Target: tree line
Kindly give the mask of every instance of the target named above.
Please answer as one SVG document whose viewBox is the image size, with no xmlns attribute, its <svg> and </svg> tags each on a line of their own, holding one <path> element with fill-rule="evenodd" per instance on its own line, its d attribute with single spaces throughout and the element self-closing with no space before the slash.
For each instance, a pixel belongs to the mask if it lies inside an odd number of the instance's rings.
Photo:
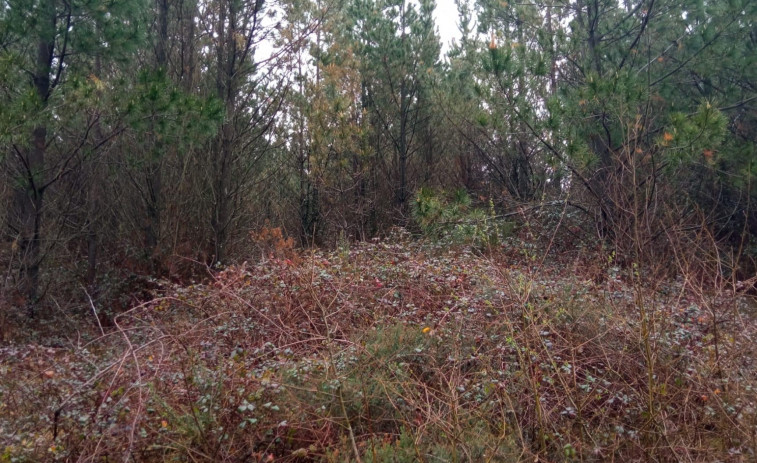
<svg viewBox="0 0 757 463">
<path fill-rule="evenodd" d="M 757 3 L 745 0 L 537 0 L 525 3 L 496 0 L 456 0 L 460 36 L 444 55 L 434 19 L 435 0 L 4 0 L 0 5 L 0 216 L 3 226 L 0 260 L 4 266 L 3 300 L 34 310 L 47 297 L 78 286 L 104 298 L 126 270 L 145 275 L 177 275 L 194 265 L 223 265 L 246 255 L 252 229 L 280 227 L 302 245 L 331 245 L 336 239 L 367 239 L 417 220 L 418 191 L 461 191 L 504 212 L 523 205 L 556 204 L 575 213 L 583 239 L 602 244 L 632 262 L 659 258 L 670 245 L 706 235 L 736 256 L 757 257 L 754 172 L 757 141 Z"/>
</svg>

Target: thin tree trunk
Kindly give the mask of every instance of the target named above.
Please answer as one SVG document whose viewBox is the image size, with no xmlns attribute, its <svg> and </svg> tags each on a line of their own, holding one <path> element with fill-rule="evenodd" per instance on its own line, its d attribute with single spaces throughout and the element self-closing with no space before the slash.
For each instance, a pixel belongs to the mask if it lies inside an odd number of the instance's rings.
<svg viewBox="0 0 757 463">
<path fill-rule="evenodd" d="M 88 289 L 93 298 L 97 295 L 97 263 L 98 237 L 97 232 L 99 224 L 99 213 L 98 200 L 100 196 L 99 187 L 99 183 L 100 178 L 97 174 L 97 167 L 95 163 L 91 174 L 93 179 L 87 185 L 89 192 L 87 199 L 87 215 L 86 228 L 87 232 L 86 236 L 87 250 L 87 269 L 85 278 Z M 102 129 L 98 114 L 94 127 L 94 132 L 96 139 L 96 143 L 98 146 L 103 139 Z M 100 55 L 97 55 L 95 59 L 95 74 L 99 79 L 102 74 L 102 67 Z"/>
<path fill-rule="evenodd" d="M 34 316 L 35 309 L 39 296 L 39 285 L 41 258 L 41 230 L 43 214 L 44 182 L 43 178 L 47 145 L 47 127 L 45 123 L 41 123 L 33 129 L 30 140 L 30 147 L 25 156 L 24 163 L 25 176 L 23 186 L 15 191 L 19 235 L 23 259 L 21 268 L 24 294 L 29 316 Z M 51 88 L 50 77 L 55 43 L 56 17 L 54 0 L 48 0 L 45 4 L 47 8 L 45 12 L 47 16 L 41 21 L 48 21 L 47 26 L 40 35 L 37 46 L 37 55 L 33 80 L 34 87 L 39 106 L 39 111 L 42 116 L 47 104 Z"/>
<path fill-rule="evenodd" d="M 398 201 L 401 213 L 405 214 L 407 195 L 407 162 L 408 158 L 407 135 L 408 103 L 406 95 L 406 86 L 404 77 L 400 87 L 400 120 L 399 149 L 399 176 Z"/>
<path fill-rule="evenodd" d="M 146 180 L 148 196 L 146 200 L 146 209 L 147 221 L 145 225 L 145 233 L 144 240 L 146 248 L 146 255 L 154 266 L 158 244 L 160 239 L 161 217 L 160 207 L 162 199 L 162 176 L 161 161 L 164 149 L 164 142 L 156 136 L 154 142 L 155 155 L 150 162 Z M 158 13 L 158 34 L 156 50 L 156 68 L 159 73 L 163 73 L 167 71 L 168 60 L 167 55 L 168 29 L 168 0 L 156 0 Z"/>
<path fill-rule="evenodd" d="M 232 150 L 230 134 L 230 122 L 227 120 L 221 130 L 221 139 L 220 144 L 215 162 L 214 205 L 213 214 L 211 218 L 211 225 L 214 236 L 214 252 L 215 254 L 214 263 L 223 262 L 226 257 L 225 249 L 227 238 L 227 231 L 229 220 L 229 202 L 230 198 L 228 190 L 228 165 L 232 154 Z M 231 116 L 227 110 L 227 117 Z"/>
<path fill-rule="evenodd" d="M 231 6 L 228 2 L 224 1 L 219 6 L 220 10 L 216 30 L 218 44 L 216 50 L 216 90 L 218 98 L 225 102 L 225 118 L 219 132 L 212 162 L 213 203 L 211 217 L 211 226 L 213 234 L 214 257 L 213 264 L 221 262 L 225 259 L 225 248 L 227 237 L 229 195 L 227 182 L 228 166 L 232 152 L 232 146 L 231 133 L 233 121 L 233 103 L 230 96 L 234 94 L 231 89 L 233 76 L 232 71 L 235 50 L 233 25 L 227 23 L 227 13 L 230 17 L 229 23 L 233 22 L 233 16 L 229 10 Z"/>
</svg>

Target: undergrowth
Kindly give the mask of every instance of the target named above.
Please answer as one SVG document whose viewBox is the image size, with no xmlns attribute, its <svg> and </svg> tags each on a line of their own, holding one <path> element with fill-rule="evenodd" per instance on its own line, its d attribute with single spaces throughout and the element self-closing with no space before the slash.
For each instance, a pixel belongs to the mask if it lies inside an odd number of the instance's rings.
<svg viewBox="0 0 757 463">
<path fill-rule="evenodd" d="M 384 241 L 352 244 L 332 252 L 320 250 L 269 256 L 260 262 L 220 270 L 209 283 L 188 285 L 159 282 L 150 300 L 114 316 L 111 326 L 68 332 L 61 342 L 9 343 L 0 351 L 0 462 L 50 461 L 237 462 L 258 461 L 391 462 L 632 461 L 749 461 L 755 458 L 757 424 L 754 327 L 754 305 L 734 287 L 707 285 L 685 273 L 670 281 L 650 278 L 645 267 L 617 268 L 610 256 L 561 253 L 543 264 L 533 247 L 517 242 L 481 255 L 467 246 L 433 245 L 399 235 Z"/>
</svg>

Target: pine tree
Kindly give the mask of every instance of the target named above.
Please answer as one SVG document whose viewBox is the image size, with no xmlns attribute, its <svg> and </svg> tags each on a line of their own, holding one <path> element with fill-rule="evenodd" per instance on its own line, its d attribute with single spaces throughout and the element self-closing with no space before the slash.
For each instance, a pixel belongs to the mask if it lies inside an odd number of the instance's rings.
<svg viewBox="0 0 757 463">
<path fill-rule="evenodd" d="M 389 178 L 394 190 L 394 201 L 401 214 L 405 216 L 415 174 L 410 171 L 412 158 L 419 151 L 418 140 L 421 136 L 422 122 L 430 110 L 430 99 L 423 96 L 424 92 L 438 64 L 440 46 L 432 15 L 435 7 L 433 0 L 422 0 L 417 6 L 405 0 L 382 0 L 375 2 L 358 0 L 354 3 L 351 13 L 357 50 L 362 57 L 363 94 L 364 104 L 371 115 L 376 136 L 375 152 L 381 159 L 385 144 L 389 146 L 391 166 Z"/>
<path fill-rule="evenodd" d="M 0 39 L 4 45 L 0 53 L 0 70 L 5 88 L 0 119 L 3 146 L 14 187 L 12 204 L 7 219 L 9 235 L 17 244 L 21 261 L 21 274 L 23 291 L 31 314 L 40 296 L 40 270 L 46 251 L 43 246 L 45 228 L 46 196 L 49 190 L 63 178 L 76 171 L 88 152 L 85 148 L 90 139 L 92 126 L 77 127 L 79 143 L 63 147 L 55 141 L 62 136 L 69 110 L 76 111 L 76 99 L 83 87 L 96 88 L 101 85 L 91 66 L 95 58 L 104 54 L 108 60 L 124 59 L 144 34 L 140 27 L 144 6 L 142 0 L 101 2 L 45 0 L 37 2 L 25 0 L 11 0 L 4 2 L 0 17 Z"/>
</svg>

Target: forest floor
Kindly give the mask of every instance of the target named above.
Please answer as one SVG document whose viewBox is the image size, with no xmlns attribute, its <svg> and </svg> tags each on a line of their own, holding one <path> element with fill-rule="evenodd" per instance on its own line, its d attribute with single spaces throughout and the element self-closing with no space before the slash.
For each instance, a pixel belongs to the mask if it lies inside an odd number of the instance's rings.
<svg viewBox="0 0 757 463">
<path fill-rule="evenodd" d="M 685 274 L 668 281 L 644 277 L 644 269 L 620 270 L 609 256 L 578 252 L 552 253 L 544 260 L 538 245 L 515 241 L 501 251 L 482 253 L 471 247 L 431 244 L 400 235 L 390 239 L 349 245 L 332 251 L 318 250 L 272 254 L 255 263 L 230 267 L 195 285 L 156 281 L 150 298 L 104 321 L 96 321 L 97 306 L 83 307 L 77 314 L 29 322 L 6 315 L 16 334 L 0 346 L 0 462 L 46 461 L 233 462 L 272 461 L 426 461 L 755 461 L 757 448 L 757 389 L 755 304 L 734 287 L 711 287 Z"/>
</svg>

